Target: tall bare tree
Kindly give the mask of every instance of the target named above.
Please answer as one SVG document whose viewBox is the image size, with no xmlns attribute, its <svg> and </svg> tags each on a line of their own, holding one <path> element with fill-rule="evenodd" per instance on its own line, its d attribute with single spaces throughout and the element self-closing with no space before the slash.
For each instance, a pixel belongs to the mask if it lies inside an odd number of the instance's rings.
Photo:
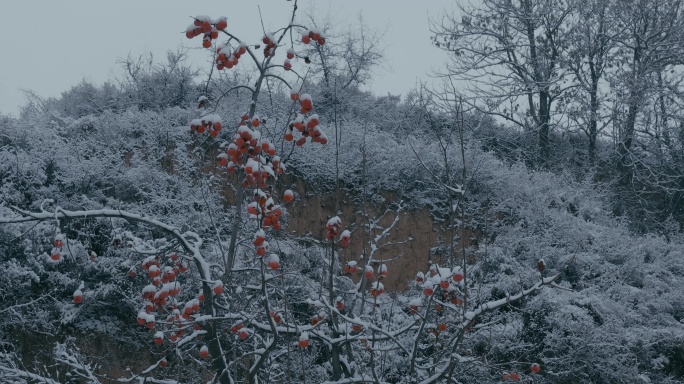
<svg viewBox="0 0 684 384">
<path fill-rule="evenodd" d="M 537 136 L 538 157 L 541 164 L 546 165 L 550 156 L 549 135 L 551 127 L 558 122 L 554 115 L 554 103 L 565 89 L 564 80 L 568 74 L 560 64 L 567 51 L 569 32 L 566 24 L 575 7 L 575 3 L 562 0 L 484 0 L 479 6 L 459 1 L 460 21 L 455 15 L 448 16 L 433 27 L 435 45 L 453 53 L 445 75 L 462 82 L 470 97 L 463 100 L 482 112 L 502 118 L 527 131 L 535 132 Z"/>
<path fill-rule="evenodd" d="M 615 3 L 612 9 L 619 26 L 624 27 L 624 32 L 615 38 L 619 48 L 617 61 L 619 65 L 612 80 L 617 93 L 616 102 L 625 107 L 624 118 L 620 123 L 620 129 L 618 141 L 618 150 L 620 157 L 619 165 L 623 175 L 623 185 L 629 185 L 632 181 L 635 162 L 632 152 L 639 129 L 649 137 L 653 133 L 647 128 L 649 124 L 646 115 L 641 128 L 639 122 L 640 116 L 646 111 L 645 107 L 650 104 L 649 99 L 658 93 L 659 84 L 663 85 L 662 73 L 684 63 L 684 14 L 681 0 L 632 0 Z"/>
<path fill-rule="evenodd" d="M 617 24 L 610 13 L 612 0 L 596 0 L 588 2 L 582 7 L 578 7 L 577 12 L 572 19 L 571 30 L 574 36 L 573 43 L 570 47 L 566 63 L 573 74 L 574 82 L 578 87 L 568 92 L 568 97 L 563 100 L 567 105 L 566 112 L 571 120 L 577 121 L 581 130 L 585 132 L 588 138 L 588 155 L 590 164 L 594 165 L 596 157 L 596 142 L 599 134 L 610 122 L 610 112 L 605 99 L 609 98 L 610 92 L 606 84 L 606 73 L 611 66 L 616 44 L 614 38 L 617 34 Z"/>
</svg>

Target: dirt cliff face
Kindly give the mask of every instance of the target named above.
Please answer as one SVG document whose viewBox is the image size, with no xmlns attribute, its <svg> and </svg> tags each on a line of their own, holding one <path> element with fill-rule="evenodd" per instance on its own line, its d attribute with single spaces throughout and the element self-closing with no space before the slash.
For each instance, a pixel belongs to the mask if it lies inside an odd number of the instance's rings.
<svg viewBox="0 0 684 384">
<path fill-rule="evenodd" d="M 388 268 L 388 276 L 383 282 L 387 290 L 403 290 L 407 288 L 407 283 L 414 278 L 417 271 L 427 269 L 431 244 L 435 244 L 438 235 L 429 217 L 429 212 L 424 209 L 417 211 L 404 211 L 399 213 L 400 217 L 388 236 L 379 242 L 379 249 L 373 254 L 373 259 L 385 263 Z M 305 235 L 309 233 L 320 239 L 325 239 L 325 224 L 334 211 L 334 195 L 318 195 L 301 198 L 288 212 L 290 213 L 287 229 L 297 235 Z M 342 264 L 352 260 L 359 261 L 360 273 L 352 278 L 357 282 L 370 252 L 370 234 L 364 230 L 368 221 L 363 212 L 363 207 L 358 207 L 347 198 L 342 198 L 340 204 L 340 215 L 344 229 L 352 229 L 352 237 L 349 247 L 340 250 Z M 392 224 L 397 213 L 389 213 L 376 224 L 381 228 L 373 231 L 372 236 L 376 236 Z M 366 211 L 371 220 L 379 217 L 384 211 L 383 207 L 367 206 Z M 360 260 L 365 253 L 364 261 Z"/>
<path fill-rule="evenodd" d="M 441 246 L 446 250 L 452 233 L 445 222 L 435 222 L 428 208 L 413 210 L 403 210 L 398 221 L 387 236 L 378 244 L 379 248 L 372 257 L 388 266 L 388 276 L 383 282 L 387 291 L 402 291 L 408 289 L 408 283 L 414 279 L 417 272 L 428 270 L 431 261 L 443 266 L 448 265 L 446 252 L 431 254 L 431 249 Z M 398 202 L 400 198 L 390 193 L 383 193 L 384 203 L 359 202 L 360 198 L 343 191 L 339 198 L 339 215 L 342 220 L 343 229 L 349 229 L 352 233 L 350 246 L 340 251 L 342 265 L 351 260 L 359 261 L 360 273 L 352 278 L 356 281 L 360 280 L 366 257 L 361 261 L 362 256 L 370 253 L 370 237 L 378 235 L 394 221 L 396 213 L 391 212 L 383 215 L 391 204 Z M 287 205 L 287 223 L 282 229 L 296 236 L 310 235 L 321 240 L 325 239 L 325 227 L 327 220 L 335 214 L 335 192 L 323 192 L 292 175 L 281 175 L 278 180 L 275 192 L 277 201 L 281 201 L 281 195 L 288 187 L 296 193 L 295 201 Z M 236 175 L 228 175 L 214 163 L 202 167 L 202 172 L 222 179 L 220 192 L 224 199 L 225 207 L 233 206 L 235 198 L 235 190 L 233 185 L 237 180 Z M 481 233 L 466 230 L 466 247 L 476 246 Z M 453 262 L 461 263 L 461 239 L 454 243 Z M 376 221 L 378 228 L 371 234 L 364 230 L 370 220 Z M 173 172 L 173 159 L 165 159 L 163 165 L 169 174 Z M 468 258 L 468 263 L 473 264 L 476 260 Z M 457 229 L 455 235 L 461 230 Z"/>
<path fill-rule="evenodd" d="M 447 261 L 447 255 L 431 254 L 431 248 L 448 244 L 451 231 L 442 223 L 437 223 L 432 220 L 432 216 L 427 208 L 416 210 L 403 210 L 398 221 L 391 230 L 388 236 L 378 243 L 379 248 L 372 258 L 383 262 L 388 266 L 388 277 L 382 281 L 387 291 L 401 291 L 406 290 L 418 271 L 427 271 L 430 260 L 444 266 Z M 366 257 L 360 262 L 361 256 L 370 252 L 369 237 L 376 236 L 392 224 L 397 214 L 392 212 L 385 215 L 375 224 L 380 227 L 371 234 L 364 230 L 369 219 L 376 220 L 381 217 L 389 205 L 400 200 L 390 194 L 386 194 L 384 204 L 354 203 L 353 197 L 343 192 L 340 197 L 339 212 L 343 228 L 351 230 L 352 234 L 350 245 L 340 251 L 342 264 L 352 260 L 359 261 L 360 271 L 353 279 L 357 282 L 361 277 Z M 325 239 L 325 223 L 335 212 L 335 196 L 333 192 L 321 193 L 313 190 L 300 180 L 289 184 L 296 195 L 296 201 L 287 205 L 288 211 L 286 231 L 297 236 L 311 235 L 319 239 Z M 455 255 L 460 255 L 461 246 L 460 241 L 454 244 L 454 260 L 463 260 Z M 475 234 L 469 231 L 465 234 L 468 239 Z M 467 241 L 466 246 L 474 245 Z"/>
</svg>

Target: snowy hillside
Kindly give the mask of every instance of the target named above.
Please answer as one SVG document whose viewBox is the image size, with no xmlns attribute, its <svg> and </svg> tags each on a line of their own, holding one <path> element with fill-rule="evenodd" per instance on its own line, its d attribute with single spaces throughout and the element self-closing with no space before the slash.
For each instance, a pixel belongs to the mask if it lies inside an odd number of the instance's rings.
<svg viewBox="0 0 684 384">
<path fill-rule="evenodd" d="M 646 110 L 636 111 L 630 166 L 622 147 L 599 135 L 589 147 L 577 129 L 551 131 L 543 141 L 538 129 L 520 128 L 512 110 L 487 109 L 459 94 L 421 88 L 404 96 L 379 96 L 362 89 L 374 62 L 354 61 L 365 48 L 353 39 L 337 43 L 325 29 L 307 29 L 295 23 L 262 38 L 258 49 L 226 33 L 225 19 L 197 16 L 186 32 L 189 39 L 211 50 L 215 73 L 208 79 L 185 65 L 179 55 L 127 74 L 119 85 L 79 83 L 59 98 L 30 100 L 18 118 L 0 116 L 0 380 L 9 383 L 202 383 L 453 383 L 533 382 L 540 383 L 674 383 L 684 381 L 684 243 L 678 174 L 682 136 L 669 135 L 667 153 L 656 159 Z M 498 19 L 482 22 L 461 20 L 452 34 L 455 45 Z M 641 96 L 657 107 L 658 93 Z M 557 112 L 546 124 L 562 124 Z"/>
</svg>

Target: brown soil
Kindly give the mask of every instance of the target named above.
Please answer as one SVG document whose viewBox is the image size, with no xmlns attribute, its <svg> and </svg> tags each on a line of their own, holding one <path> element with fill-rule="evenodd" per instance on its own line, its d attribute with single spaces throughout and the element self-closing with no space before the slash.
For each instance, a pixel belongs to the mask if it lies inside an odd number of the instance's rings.
<svg viewBox="0 0 684 384">
<path fill-rule="evenodd" d="M 431 248 L 447 244 L 451 232 L 444 224 L 434 222 L 428 209 L 424 208 L 417 210 L 405 210 L 400 213 L 400 218 L 387 236 L 379 242 L 378 249 L 373 256 L 374 260 L 385 263 L 388 268 L 388 276 L 383 282 L 387 291 L 402 291 L 408 288 L 408 282 L 414 279 L 417 272 L 427 270 L 431 261 L 443 265 L 447 265 L 447 255 L 431 254 Z M 302 181 L 289 177 L 283 177 L 278 184 L 294 186 L 295 201 L 286 205 L 288 213 L 287 225 L 282 229 L 297 236 L 310 235 L 321 240 L 325 239 L 325 226 L 327 221 L 335 212 L 335 196 L 333 192 L 320 192 L 312 188 Z M 339 210 L 343 228 L 352 230 L 352 239 L 348 248 L 341 250 L 341 260 L 343 264 L 351 260 L 358 260 L 361 272 L 366 263 L 361 260 L 362 255 L 370 253 L 370 236 L 375 237 L 392 224 L 397 214 L 393 212 L 384 215 L 377 224 L 381 227 L 370 234 L 363 229 L 367 219 L 377 220 L 385 213 L 389 204 L 400 200 L 390 193 L 384 193 L 386 204 L 354 203 L 353 196 L 343 193 L 340 197 Z M 222 191 L 227 206 L 234 202 L 234 189 L 226 183 Z M 466 246 L 476 246 L 476 240 L 480 234 L 469 230 L 466 233 Z M 454 260 L 460 262 L 461 242 L 454 243 Z M 361 276 L 360 272 L 353 280 L 358 281 Z M 276 194 L 282 193 L 285 188 L 281 188 Z"/>
</svg>

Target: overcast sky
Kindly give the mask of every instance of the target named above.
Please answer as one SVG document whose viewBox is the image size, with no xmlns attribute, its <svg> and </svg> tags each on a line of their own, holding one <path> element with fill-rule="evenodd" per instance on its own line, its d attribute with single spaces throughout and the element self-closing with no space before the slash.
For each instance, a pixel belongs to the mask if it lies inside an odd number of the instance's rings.
<svg viewBox="0 0 684 384">
<path fill-rule="evenodd" d="M 289 21 L 292 2 L 284 0 L 204 0 L 199 2 L 174 0 L 125 0 L 97 1 L 93 0 L 43 1 L 4 1 L 0 18 L 0 53 L 0 113 L 16 115 L 25 101 L 23 89 L 30 90 L 43 97 L 57 96 L 83 79 L 99 84 L 120 75 L 120 67 L 116 61 L 130 55 L 135 57 L 150 52 L 162 60 L 167 51 L 183 47 L 196 47 L 201 43 L 195 39 L 187 40 L 182 32 L 191 22 L 190 16 L 205 15 L 216 17 L 223 15 L 228 17 L 229 29 L 245 40 L 257 42 L 262 35 L 257 6 L 261 7 L 266 30 L 276 29 Z M 446 55 L 430 45 L 429 20 L 453 9 L 454 0 L 299 0 L 300 11 L 308 11 L 321 18 L 328 14 L 341 25 L 353 24 L 362 13 L 368 27 L 387 32 L 381 44 L 384 48 L 387 66 L 377 69 L 371 89 L 377 94 L 404 94 L 422 80 L 428 80 L 430 71 L 439 69 L 445 60 Z M 189 52 L 192 63 L 205 66 L 208 50 L 194 49 Z"/>
</svg>

